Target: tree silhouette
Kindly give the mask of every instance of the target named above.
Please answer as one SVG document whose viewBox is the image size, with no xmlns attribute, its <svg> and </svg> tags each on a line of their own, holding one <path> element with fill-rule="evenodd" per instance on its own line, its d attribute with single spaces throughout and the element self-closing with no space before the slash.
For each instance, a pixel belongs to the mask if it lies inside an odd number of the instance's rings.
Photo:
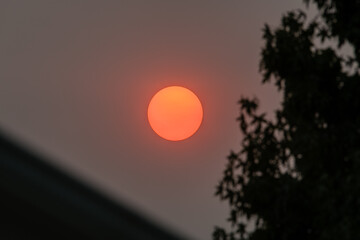
<svg viewBox="0 0 360 240">
<path fill-rule="evenodd" d="M 266 24 L 263 31 L 264 44 L 260 66 L 264 83 L 275 83 L 278 89 L 283 95 L 281 107 L 277 110 L 275 119 L 270 119 L 263 113 L 258 113 L 258 100 L 245 98 L 240 99 L 240 114 L 238 120 L 243 137 L 239 151 L 232 151 L 228 157 L 226 166 L 221 180 L 217 186 L 216 195 L 230 205 L 230 230 L 216 227 L 213 233 L 213 239 L 290 240 L 301 240 L 308 239 L 325 240 L 338 239 L 347 240 L 360 239 L 360 156 L 360 0 L 306 0 L 306 4 L 312 2 L 317 5 L 318 15 L 309 21 L 303 11 L 292 11 L 283 16 L 279 27 L 272 29 Z M 355 52 L 348 57 L 341 54 L 341 47 L 345 44 L 350 45 Z"/>
</svg>

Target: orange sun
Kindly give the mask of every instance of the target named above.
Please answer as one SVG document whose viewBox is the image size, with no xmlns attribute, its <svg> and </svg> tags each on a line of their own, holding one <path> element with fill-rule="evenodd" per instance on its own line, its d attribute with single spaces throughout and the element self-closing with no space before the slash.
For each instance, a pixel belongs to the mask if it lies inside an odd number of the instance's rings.
<svg viewBox="0 0 360 240">
<path fill-rule="evenodd" d="M 148 107 L 148 120 L 152 129 L 161 137 L 167 140 L 174 141 L 178 141 L 186 139 L 193 135 L 199 128 L 203 118 L 203 109 L 200 101 L 196 95 L 193 92 L 186 88 L 178 86 L 172 86 L 161 89 L 153 96 Z"/>
</svg>

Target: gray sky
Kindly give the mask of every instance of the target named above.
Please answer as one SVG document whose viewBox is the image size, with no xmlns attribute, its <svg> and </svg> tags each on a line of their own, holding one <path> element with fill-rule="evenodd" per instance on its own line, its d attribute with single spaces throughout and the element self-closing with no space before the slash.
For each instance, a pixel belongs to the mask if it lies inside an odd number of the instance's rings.
<svg viewBox="0 0 360 240">
<path fill-rule="evenodd" d="M 261 30 L 265 22 L 277 27 L 283 12 L 303 6 L 302 1 L 290 0 L 182 1 L 26 1 L 5 0 L 0 2 L 0 127 L 49 158 L 57 166 L 84 180 L 114 199 L 133 207 L 164 225 L 194 239 L 209 239 L 214 225 L 223 225 L 229 209 L 213 196 L 216 185 L 221 176 L 227 154 L 232 148 L 237 150 L 241 137 L 235 118 L 238 113 L 237 99 L 241 96 L 259 96 L 262 110 L 271 111 L 278 105 L 280 99 L 275 89 L 269 85 L 261 86 L 261 76 L 258 71 L 262 43 Z M 147 106 L 153 94 L 160 89 L 171 85 L 181 85 L 189 88 L 197 94 L 204 106 L 204 121 L 198 132 L 190 138 L 181 142 L 171 142 L 161 139 L 151 130 L 146 117 Z"/>
</svg>

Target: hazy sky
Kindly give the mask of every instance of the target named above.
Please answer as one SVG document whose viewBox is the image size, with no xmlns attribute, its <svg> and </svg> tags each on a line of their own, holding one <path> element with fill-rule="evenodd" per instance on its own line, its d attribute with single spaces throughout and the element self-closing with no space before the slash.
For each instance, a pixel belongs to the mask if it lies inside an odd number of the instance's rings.
<svg viewBox="0 0 360 240">
<path fill-rule="evenodd" d="M 275 89 L 269 85 L 261 86 L 261 75 L 257 72 L 262 44 L 261 30 L 265 21 L 273 26 L 278 25 L 282 14 L 288 10 L 303 7 L 302 1 L 289 0 L 183 1 L 26 1 L 0 1 L 0 127 L 49 158 L 54 164 L 99 189 L 112 198 L 135 208 L 156 221 L 193 239 L 209 239 L 214 225 L 223 223 L 228 214 L 228 207 L 213 196 L 216 184 L 221 177 L 227 155 L 232 148 L 237 149 L 241 138 L 235 119 L 238 113 L 237 99 L 241 96 L 259 96 L 262 110 L 271 111 L 278 105 L 280 99 Z M 181 142 L 169 142 L 158 137 L 149 127 L 146 114 L 147 106 L 153 94 L 160 89 L 171 85 L 182 85 L 194 91 L 203 103 L 204 111 L 204 121 L 198 132 L 190 138 Z"/>
</svg>

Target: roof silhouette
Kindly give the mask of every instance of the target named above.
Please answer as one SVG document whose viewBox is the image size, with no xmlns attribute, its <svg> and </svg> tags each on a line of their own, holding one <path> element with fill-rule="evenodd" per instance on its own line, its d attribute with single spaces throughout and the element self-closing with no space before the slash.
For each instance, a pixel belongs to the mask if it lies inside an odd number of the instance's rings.
<svg viewBox="0 0 360 240">
<path fill-rule="evenodd" d="M 0 239 L 25 239 L 30 237 L 37 239 L 122 239 L 135 240 L 140 239 L 153 240 L 178 240 L 183 239 L 146 219 L 139 214 L 111 200 L 97 192 L 90 187 L 50 165 L 43 159 L 27 150 L 0 133 L 0 215 L 2 219 L 2 227 L 0 233 Z"/>
</svg>

